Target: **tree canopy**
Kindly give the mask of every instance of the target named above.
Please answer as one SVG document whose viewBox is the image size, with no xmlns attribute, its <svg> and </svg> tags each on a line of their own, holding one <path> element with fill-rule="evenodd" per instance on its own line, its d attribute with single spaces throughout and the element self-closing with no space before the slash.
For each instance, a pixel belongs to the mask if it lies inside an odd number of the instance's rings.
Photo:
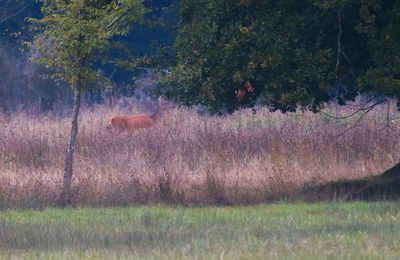
<svg viewBox="0 0 400 260">
<path fill-rule="evenodd" d="M 35 38 L 33 42 L 33 47 L 39 51 L 33 58 L 36 62 L 43 65 L 49 69 L 49 76 L 54 79 L 68 82 L 72 87 L 76 84 L 78 80 L 87 84 L 96 80 L 101 76 L 96 68 L 96 63 L 105 63 L 107 58 L 106 52 L 113 47 L 113 37 L 120 36 L 126 36 L 129 32 L 132 26 L 132 22 L 139 22 L 142 18 L 146 10 L 141 0 L 135 0 L 115 1 L 111 0 L 97 1 L 43 1 L 44 5 L 42 9 L 44 16 L 42 19 L 29 19 L 35 25 L 35 29 L 40 32 Z"/>
<path fill-rule="evenodd" d="M 213 111 L 233 111 L 240 107 L 253 106 L 257 100 L 273 109 L 285 111 L 293 111 L 300 107 L 318 111 L 322 104 L 333 99 L 341 103 L 354 98 L 359 93 L 378 96 L 387 96 L 399 99 L 400 91 L 400 13 L 400 2 L 392 0 L 309 0 L 305 1 L 287 0 L 274 1 L 264 0 L 183 0 L 181 4 L 179 29 L 175 45 L 176 59 L 163 83 L 163 91 L 178 102 L 189 105 L 200 104 L 207 106 Z M 254 88 L 254 92 L 248 92 L 246 97 L 238 99 L 234 91 L 244 89 L 248 81 Z"/>
</svg>

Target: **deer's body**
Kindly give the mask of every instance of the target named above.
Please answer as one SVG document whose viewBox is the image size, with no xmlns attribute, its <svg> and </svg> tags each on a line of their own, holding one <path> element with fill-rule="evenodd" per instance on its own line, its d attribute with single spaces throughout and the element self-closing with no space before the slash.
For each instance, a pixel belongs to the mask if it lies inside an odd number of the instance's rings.
<svg viewBox="0 0 400 260">
<path fill-rule="evenodd" d="M 142 115 L 120 115 L 111 117 L 108 122 L 111 126 L 113 129 L 122 130 L 120 131 L 127 130 L 131 130 L 150 127 L 154 125 L 155 124 L 155 120 L 149 115 L 144 114 Z"/>
<path fill-rule="evenodd" d="M 146 128 L 154 126 L 159 120 L 163 113 L 165 108 L 163 104 L 161 104 L 159 99 L 157 109 L 154 114 L 150 115 L 149 114 L 129 115 L 119 115 L 109 118 L 108 123 L 111 128 L 116 130 L 123 131 L 129 131 L 137 129 Z"/>
</svg>

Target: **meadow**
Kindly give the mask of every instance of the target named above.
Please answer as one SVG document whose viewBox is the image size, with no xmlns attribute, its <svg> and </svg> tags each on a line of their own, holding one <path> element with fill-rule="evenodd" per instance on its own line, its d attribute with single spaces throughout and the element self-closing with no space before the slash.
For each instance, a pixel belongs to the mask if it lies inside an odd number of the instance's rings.
<svg viewBox="0 0 400 260">
<path fill-rule="evenodd" d="M 365 202 L 337 203 L 333 202 L 316 204 L 294 203 L 275 204 L 244 207 L 195 208 L 156 206 L 144 206 L 131 208 L 65 209 L 49 209 L 42 211 L 25 210 L 5 211 L 0 214 L 0 259 L 171 259 L 400 259 L 400 204 L 396 202 Z"/>
<path fill-rule="evenodd" d="M 144 205 L 162 203 L 187 206 L 230 205 L 246 205 L 277 201 L 302 201 L 304 188 L 339 180 L 351 180 L 379 174 L 398 163 L 400 158 L 400 124 L 399 113 L 384 103 L 367 114 L 359 121 L 360 114 L 339 120 L 335 118 L 353 113 L 359 106 L 355 105 L 346 107 L 329 106 L 321 113 L 301 112 L 284 114 L 260 108 L 255 115 L 250 109 L 239 111 L 231 115 L 217 116 L 201 116 L 194 109 L 177 108 L 167 111 L 161 121 L 154 127 L 128 133 L 106 130 L 106 119 L 111 115 L 137 112 L 132 107 L 116 106 L 112 108 L 102 105 L 83 108 L 79 122 L 80 128 L 76 148 L 73 183 L 73 206 L 83 207 Z M 70 126 L 70 117 L 66 114 L 38 114 L 21 112 L 12 114 L 8 120 L 0 120 L 0 209 L 27 208 L 46 208 L 56 206 L 64 169 L 65 148 Z M 391 119 L 387 117 L 389 110 Z"/>
</svg>

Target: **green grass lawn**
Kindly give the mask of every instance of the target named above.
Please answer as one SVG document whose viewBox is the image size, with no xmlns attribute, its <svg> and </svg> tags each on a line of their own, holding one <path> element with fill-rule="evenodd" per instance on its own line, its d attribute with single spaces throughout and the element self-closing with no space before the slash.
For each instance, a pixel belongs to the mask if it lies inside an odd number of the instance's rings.
<svg viewBox="0 0 400 260">
<path fill-rule="evenodd" d="M 86 258 L 184 259 L 188 258 L 213 259 L 298 258 L 305 259 L 400 259 L 400 202 L 380 202 L 368 203 L 354 202 L 356 203 L 299 204 L 278 204 L 249 207 L 199 208 L 175 208 L 163 206 L 123 208 L 85 209 L 50 209 L 43 211 L 8 211 L 0 213 L 0 258 L 37 258 L 44 259 L 63 258 L 67 259 Z"/>
</svg>

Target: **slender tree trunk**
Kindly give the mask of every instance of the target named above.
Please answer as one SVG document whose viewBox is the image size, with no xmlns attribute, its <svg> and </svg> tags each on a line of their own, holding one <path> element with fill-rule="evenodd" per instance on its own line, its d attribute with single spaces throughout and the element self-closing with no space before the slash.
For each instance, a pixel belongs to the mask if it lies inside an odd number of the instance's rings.
<svg viewBox="0 0 400 260">
<path fill-rule="evenodd" d="M 61 194 L 59 200 L 59 205 L 63 207 L 67 207 L 71 205 L 71 192 L 70 190 L 72 181 L 73 171 L 73 163 L 74 149 L 76 138 L 78 131 L 78 117 L 80 108 L 81 98 L 81 87 L 79 83 L 74 90 L 74 101 L 73 116 L 70 136 L 68 142 L 66 152 L 65 168 L 63 180 L 63 184 Z"/>
</svg>

